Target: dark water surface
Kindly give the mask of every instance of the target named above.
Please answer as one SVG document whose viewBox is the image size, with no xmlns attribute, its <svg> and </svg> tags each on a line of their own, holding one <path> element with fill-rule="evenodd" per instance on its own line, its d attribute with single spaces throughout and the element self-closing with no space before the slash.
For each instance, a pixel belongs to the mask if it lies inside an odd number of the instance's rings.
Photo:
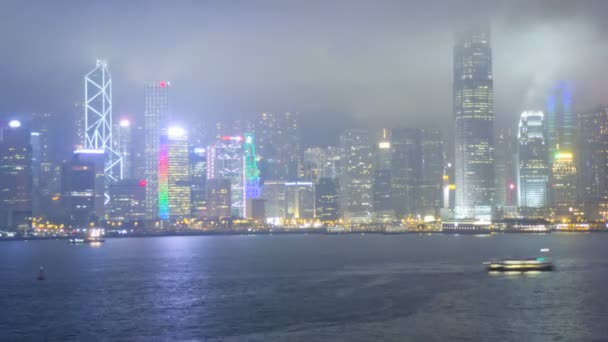
<svg viewBox="0 0 608 342">
<path fill-rule="evenodd" d="M 2 340 L 180 340 L 317 341 L 321 340 L 366 341 L 384 340 L 395 341 L 493 340 L 504 341 L 608 341 L 608 234 L 495 235 L 486 237 L 441 235 L 367 235 L 211 236 L 109 239 L 102 247 L 70 246 L 64 241 L 0 242 L 0 331 Z M 480 262 L 494 257 L 535 256 L 542 247 L 550 247 L 558 268 L 556 272 L 524 275 L 487 275 Z M 47 280 L 36 281 L 38 267 L 45 266 Z"/>
</svg>

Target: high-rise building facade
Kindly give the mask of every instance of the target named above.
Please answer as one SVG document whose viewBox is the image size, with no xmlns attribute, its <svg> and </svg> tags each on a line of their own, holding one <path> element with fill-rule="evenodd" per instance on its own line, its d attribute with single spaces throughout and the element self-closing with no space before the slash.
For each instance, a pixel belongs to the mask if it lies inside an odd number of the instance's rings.
<svg viewBox="0 0 608 342">
<path fill-rule="evenodd" d="M 231 217 L 231 183 L 229 179 L 216 178 L 207 180 L 206 194 L 207 200 L 207 207 L 206 216 L 211 217 L 226 218 Z"/>
<path fill-rule="evenodd" d="M 122 161 L 122 170 L 121 179 L 128 179 L 134 177 L 132 162 L 133 158 L 132 156 L 133 150 L 132 143 L 131 122 L 127 119 L 121 119 L 118 123 L 114 125 L 113 136 L 114 151 L 119 155 Z"/>
<path fill-rule="evenodd" d="M 145 219 L 145 180 L 129 179 L 124 179 L 111 184 L 110 183 L 109 189 L 111 200 L 107 213 L 109 219 L 113 220 L 128 221 L 142 220 Z"/>
<path fill-rule="evenodd" d="M 411 215 L 418 216 L 435 215 L 442 204 L 442 189 L 444 165 L 443 156 L 443 145 L 440 131 L 433 129 L 394 129 L 391 134 L 391 195 L 394 209 L 397 216 Z"/>
<path fill-rule="evenodd" d="M 194 217 L 201 217 L 205 214 L 206 208 L 206 193 L 207 171 L 207 158 L 206 149 L 201 147 L 192 147 L 190 150 L 190 176 L 191 198 L 191 215 Z"/>
<path fill-rule="evenodd" d="M 262 158 L 260 168 L 262 179 L 277 180 L 288 180 L 295 181 L 298 177 L 299 171 L 300 151 L 299 122 L 299 113 L 287 113 L 278 114 L 272 113 L 262 113 L 261 117 L 256 126 L 256 134 L 258 138 L 258 148 L 259 154 Z"/>
<path fill-rule="evenodd" d="M 315 201 L 314 186 L 312 182 L 285 182 L 285 196 L 286 216 L 287 218 L 302 219 L 312 219 L 315 214 L 315 209 L 314 205 Z"/>
<path fill-rule="evenodd" d="M 516 160 L 518 146 L 517 138 L 510 129 L 503 129 L 498 132 L 496 139 L 495 156 L 496 193 L 495 204 L 497 208 L 512 207 L 517 206 L 518 198 L 518 182 Z"/>
<path fill-rule="evenodd" d="M 490 32 L 489 27 L 480 27 L 474 29 L 470 29 L 457 36 L 454 51 L 453 108 L 455 119 L 455 174 L 456 196 L 456 215 L 460 217 L 467 217 L 490 218 L 494 195 L 494 139 L 493 126 L 494 120 L 493 95 L 492 52 L 490 41 Z"/>
<path fill-rule="evenodd" d="M 578 119 L 578 130 L 579 152 L 578 170 L 580 182 L 579 185 L 579 197 L 582 203 L 595 204 L 608 201 L 608 106 L 601 106 L 589 112 L 579 114 Z"/>
<path fill-rule="evenodd" d="M 73 160 L 66 162 L 62 165 L 61 180 L 61 200 L 63 209 L 68 220 L 74 228 L 88 227 L 89 223 L 94 221 L 99 217 L 96 213 L 96 191 L 101 190 L 96 188 L 97 179 L 94 161 L 80 160 L 81 154 L 75 154 Z M 100 155 L 99 160 L 104 160 Z M 102 168 L 104 164 L 100 162 Z"/>
<path fill-rule="evenodd" d="M 575 165 L 573 153 L 567 152 L 561 152 L 557 151 L 554 155 L 552 166 L 553 183 L 551 184 L 553 196 L 553 204 L 558 214 L 568 213 L 572 207 L 576 205 L 576 165 Z"/>
<path fill-rule="evenodd" d="M 112 120 L 112 82 L 106 61 L 101 60 L 97 60 L 96 67 L 85 76 L 85 115 L 84 150 L 90 150 L 103 151 L 104 155 L 104 174 L 106 178 L 106 186 L 110 183 L 122 178 L 122 160 L 119 154 L 114 150 L 112 132 L 113 127 Z"/>
<path fill-rule="evenodd" d="M 208 171 L 207 171 L 208 179 L 226 179 L 230 180 L 231 208 L 232 216 L 239 217 L 243 217 L 245 204 L 244 189 L 244 158 L 243 136 L 224 136 L 214 145 L 210 146 L 207 150 Z"/>
<path fill-rule="evenodd" d="M 541 112 L 528 111 L 521 113 L 518 129 L 518 182 L 519 206 L 529 208 L 542 208 L 546 206 L 547 202 L 547 189 L 549 173 L 547 158 L 544 122 L 544 114 Z"/>
<path fill-rule="evenodd" d="M 249 200 L 259 199 L 261 195 L 261 188 L 259 172 L 257 164 L 257 156 L 255 146 L 254 136 L 251 132 L 244 133 L 244 152 L 243 159 L 244 163 L 243 170 L 243 187 L 244 191 L 243 196 L 245 203 L 243 207 L 243 217 L 250 217 L 249 213 L 247 212 L 249 208 L 248 204 L 251 205 L 258 202 Z"/>
<path fill-rule="evenodd" d="M 370 139 L 368 130 L 362 129 L 348 129 L 340 137 L 341 156 L 340 188 L 341 214 L 346 218 L 353 220 L 364 220 L 369 219 L 373 208 L 373 196 L 372 192 L 373 174 L 373 158 Z"/>
<path fill-rule="evenodd" d="M 23 230 L 31 227 L 32 205 L 32 184 L 33 180 L 32 165 L 32 147 L 30 143 L 31 136 L 30 131 L 17 120 L 10 120 L 5 127 L 1 122 L 0 125 L 0 229 L 19 230 Z"/>
<path fill-rule="evenodd" d="M 159 209 L 159 218 L 164 220 L 184 218 L 190 216 L 191 208 L 191 193 L 189 171 L 189 148 L 187 135 L 184 129 L 180 127 L 170 127 L 161 135 L 159 149 L 158 177 L 159 189 L 158 197 Z"/>
<path fill-rule="evenodd" d="M 546 125 L 546 137 L 548 149 L 547 153 L 550 157 L 554 156 L 556 151 L 560 151 L 573 152 L 574 148 L 575 137 L 574 130 L 576 122 L 573 110 L 572 91 L 569 83 L 562 81 L 557 84 L 552 90 L 547 100 Z"/>
<path fill-rule="evenodd" d="M 159 148 L 162 129 L 167 129 L 170 118 L 169 105 L 169 96 L 170 82 L 161 81 L 159 82 L 147 82 L 144 86 L 145 99 L 144 116 L 144 123 L 145 147 L 144 151 L 145 171 L 144 177 L 146 181 L 146 209 L 147 219 L 154 219 L 158 218 L 159 210 L 159 177 L 158 173 L 159 167 Z"/>
<path fill-rule="evenodd" d="M 336 179 L 328 178 L 320 178 L 315 188 L 315 204 L 316 218 L 323 222 L 336 222 L 340 217 L 340 206 L 338 194 L 339 192 L 338 183 Z"/>
<path fill-rule="evenodd" d="M 392 215 L 393 211 L 393 204 L 391 198 L 391 145 L 388 130 L 383 129 L 381 138 L 375 147 L 374 151 L 373 184 L 373 212 Z"/>
</svg>

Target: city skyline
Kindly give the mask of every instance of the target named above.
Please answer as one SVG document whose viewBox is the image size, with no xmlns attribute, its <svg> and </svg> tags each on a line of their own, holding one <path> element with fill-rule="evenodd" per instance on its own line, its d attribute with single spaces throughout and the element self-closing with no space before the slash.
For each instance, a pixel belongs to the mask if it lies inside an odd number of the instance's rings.
<svg viewBox="0 0 608 342">
<path fill-rule="evenodd" d="M 114 112 L 121 115 L 141 116 L 140 85 L 148 80 L 169 79 L 175 84 L 172 94 L 177 111 L 186 119 L 216 120 L 219 116 L 252 118 L 264 111 L 279 112 L 296 111 L 302 113 L 303 127 L 309 127 L 320 118 L 327 120 L 327 125 L 319 130 L 319 140 L 331 144 L 337 140 L 331 133 L 344 119 L 352 123 L 348 126 L 380 128 L 415 119 L 423 126 L 450 116 L 451 84 L 444 79 L 451 73 L 450 51 L 454 32 L 463 24 L 456 14 L 474 9 L 477 16 L 487 16 L 491 22 L 494 59 L 499 62 L 493 71 L 498 82 L 495 101 L 496 125 L 516 128 L 515 121 L 523 110 L 544 108 L 545 93 L 560 79 L 572 81 L 576 93 L 580 94 L 575 110 L 584 111 L 608 100 L 600 89 L 606 88 L 605 70 L 599 67 L 608 49 L 605 39 L 606 26 L 600 14 L 608 5 L 597 1 L 578 5 L 565 2 L 534 1 L 518 6 L 506 3 L 481 5 L 476 1 L 462 1 L 455 11 L 448 6 L 431 6 L 412 1 L 354 5 L 341 19 L 347 24 L 364 18 L 379 25 L 350 33 L 328 19 L 349 3 L 337 1 L 320 10 L 318 5 L 304 8 L 267 0 L 261 8 L 250 6 L 215 6 L 207 8 L 204 4 L 171 7 L 166 14 L 154 8 L 138 14 L 136 1 L 117 11 L 110 4 L 98 3 L 79 4 L 72 10 L 64 0 L 47 7 L 43 4 L 37 9 L 27 13 L 35 18 L 44 14 L 44 20 L 33 20 L 33 25 L 54 24 L 53 13 L 64 18 L 63 25 L 51 25 L 49 34 L 58 37 L 57 45 L 43 51 L 35 50 L 46 45 L 26 30 L 22 38 L 31 42 L 25 49 L 13 40 L 7 40 L 7 49 L 19 52 L 8 57 L 0 68 L 7 81 L 0 85 L 0 91 L 9 96 L 0 106 L 0 112 L 51 112 L 67 117 L 80 94 L 76 81 L 95 58 L 105 58 L 111 66 L 114 80 Z M 73 14 L 81 10 L 102 17 L 117 15 L 132 28 L 119 32 L 103 20 L 96 20 L 85 30 L 76 29 L 88 18 Z M 243 19 L 242 25 L 256 20 L 259 16 L 269 21 L 263 25 L 253 25 L 257 46 L 246 43 L 250 37 L 235 35 L 234 19 Z M 269 30 L 270 25 L 290 21 L 291 35 Z M 70 41 L 82 41 L 82 48 L 59 60 L 57 56 L 71 50 Z M 313 13 L 320 15 L 318 25 L 308 26 L 306 18 Z M 106 35 L 95 35 L 95 40 L 84 40 L 82 35 L 98 29 Z M 24 14 L 16 9 L 14 15 L 2 21 L 2 25 L 8 25 Z M 126 42 L 135 36 L 142 37 L 138 48 L 131 47 Z M 421 101 L 430 90 L 436 94 L 434 101 Z M 193 13 L 200 14 L 205 25 L 194 23 Z M 29 76 L 36 74 L 48 81 L 38 84 Z M 527 57 L 515 65 L 507 62 L 523 55 Z M 249 56 L 241 63 L 229 56 Z M 427 23 L 429 15 L 443 19 Z M 198 37 L 185 33 L 187 25 Z M 441 130 L 450 133 L 448 124 L 443 124 Z M 156 41 L 147 40 L 148 35 L 158 37 Z"/>
</svg>

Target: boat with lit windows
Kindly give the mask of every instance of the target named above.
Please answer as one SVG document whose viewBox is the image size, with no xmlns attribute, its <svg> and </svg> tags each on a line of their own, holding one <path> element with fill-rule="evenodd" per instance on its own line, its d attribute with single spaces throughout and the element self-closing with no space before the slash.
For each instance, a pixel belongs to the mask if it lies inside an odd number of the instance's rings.
<svg viewBox="0 0 608 342">
<path fill-rule="evenodd" d="M 489 272 L 517 272 L 540 271 L 553 271 L 555 267 L 552 259 L 544 257 L 538 257 L 536 258 L 529 258 L 519 259 L 515 258 L 511 259 L 504 259 L 494 260 L 484 263 Z"/>
</svg>

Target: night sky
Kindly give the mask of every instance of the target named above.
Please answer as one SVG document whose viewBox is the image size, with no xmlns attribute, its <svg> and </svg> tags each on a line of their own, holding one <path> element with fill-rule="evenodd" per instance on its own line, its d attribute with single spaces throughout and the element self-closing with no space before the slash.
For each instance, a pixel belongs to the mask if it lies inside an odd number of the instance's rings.
<svg viewBox="0 0 608 342">
<path fill-rule="evenodd" d="M 377 128 L 383 126 L 420 127 L 439 122 L 444 130 L 452 128 L 452 61 L 453 33 L 467 21 L 485 17 L 491 21 L 494 63 L 495 109 L 498 126 L 514 126 L 522 109 L 542 108 L 547 89 L 558 80 L 571 80 L 575 90 L 575 110 L 586 110 L 608 100 L 608 1 L 326 1 L 178 1 L 73 1 L 55 0 L 51 1 L 3 0 L 0 12 L 0 76 L 0 113 L 48 111 L 67 116 L 75 102 L 83 99 L 82 76 L 94 66 L 96 57 L 108 60 L 114 83 L 114 111 L 117 116 L 143 113 L 143 82 L 149 80 L 169 80 L 173 83 L 172 103 L 174 115 L 185 120 L 195 117 L 214 121 L 219 117 L 253 117 L 263 111 L 301 112 L 305 128 L 312 128 L 318 120 L 323 120 L 323 128 L 307 135 L 309 141 L 333 142 L 336 129 L 348 126 Z"/>
</svg>

